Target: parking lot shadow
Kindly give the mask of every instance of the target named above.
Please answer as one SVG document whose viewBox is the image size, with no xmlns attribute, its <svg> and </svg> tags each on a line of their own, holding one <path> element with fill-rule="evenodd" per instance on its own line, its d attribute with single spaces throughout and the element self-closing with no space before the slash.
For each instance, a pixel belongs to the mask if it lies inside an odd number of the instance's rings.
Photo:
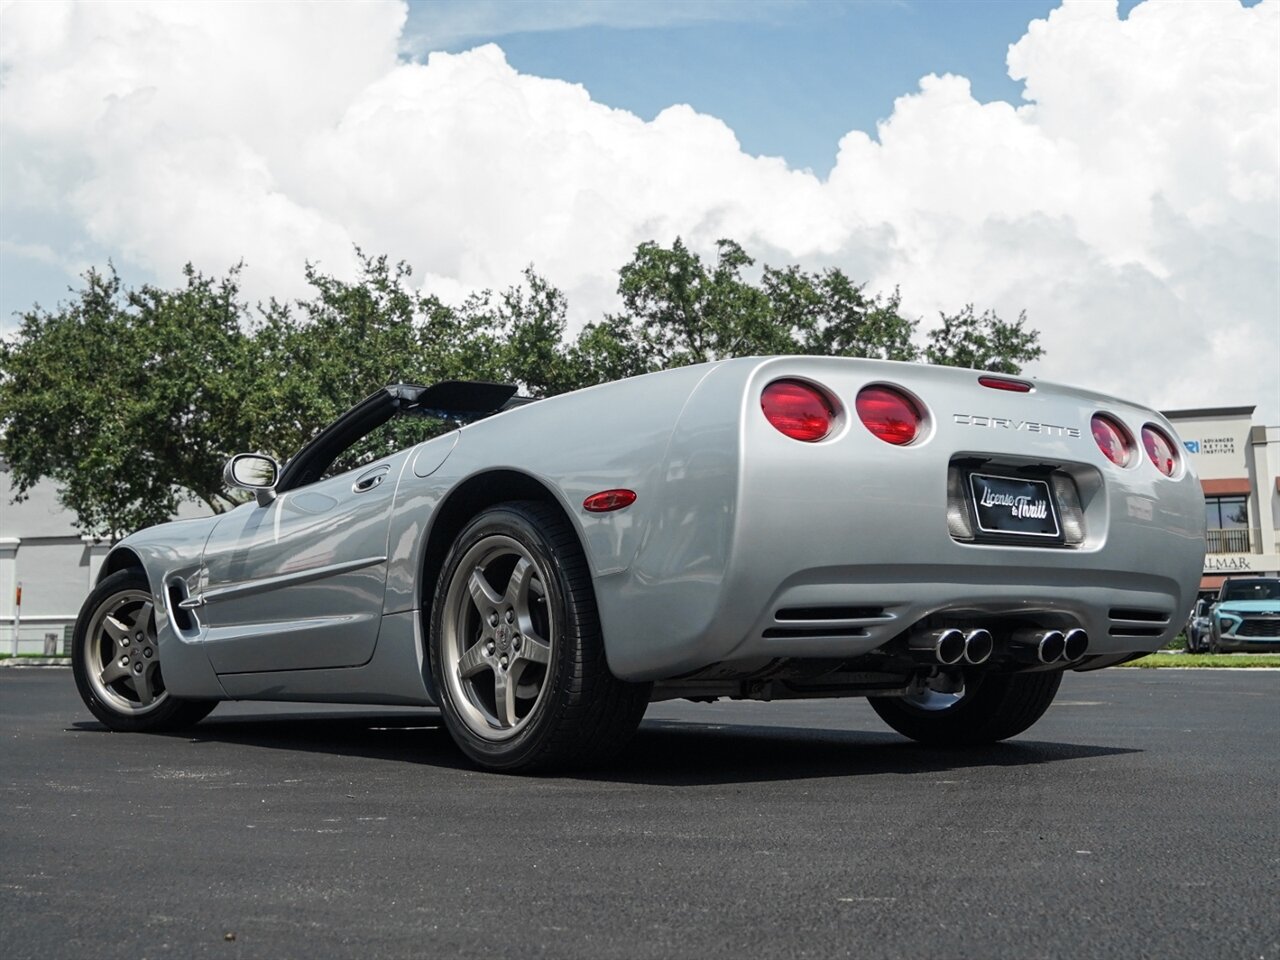
<svg viewBox="0 0 1280 960">
<path fill-rule="evenodd" d="M 674 785 L 708 785 L 758 781 L 891 774 L 932 774 L 969 768 L 1030 766 L 1069 760 L 1123 755 L 1141 751 L 1127 748 L 1021 739 L 974 747 L 948 748 L 924 746 L 887 732 L 741 724 L 711 725 L 680 721 L 646 721 L 626 752 L 606 768 L 578 778 Z"/>
<path fill-rule="evenodd" d="M 580 780 L 674 786 L 727 784 L 829 777 L 852 777 L 885 774 L 927 774 L 983 767 L 1024 767 L 1077 759 L 1116 756 L 1140 752 L 1135 749 L 1022 739 L 971 748 L 937 748 L 916 744 L 891 733 L 854 730 L 662 720 L 645 721 L 631 743 L 615 760 L 594 769 L 567 772 L 560 776 Z M 472 769 L 447 734 L 437 713 L 424 711 L 420 714 L 366 712 L 335 714 L 278 713 L 260 716 L 212 717 L 182 733 L 161 735 L 194 743 L 224 743 L 279 750 L 331 754 L 456 769 Z M 80 731 L 107 730 L 93 721 L 73 724 Z"/>
</svg>

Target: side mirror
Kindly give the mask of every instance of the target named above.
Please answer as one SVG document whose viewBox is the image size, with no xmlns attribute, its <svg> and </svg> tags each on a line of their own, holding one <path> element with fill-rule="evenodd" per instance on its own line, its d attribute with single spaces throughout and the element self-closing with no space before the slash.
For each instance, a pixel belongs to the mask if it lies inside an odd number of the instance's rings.
<svg viewBox="0 0 1280 960">
<path fill-rule="evenodd" d="M 254 491 L 257 502 L 261 507 L 270 504 L 275 498 L 274 487 L 279 477 L 279 465 L 272 457 L 254 452 L 234 455 L 227 463 L 224 469 L 224 481 L 228 487 Z"/>
</svg>

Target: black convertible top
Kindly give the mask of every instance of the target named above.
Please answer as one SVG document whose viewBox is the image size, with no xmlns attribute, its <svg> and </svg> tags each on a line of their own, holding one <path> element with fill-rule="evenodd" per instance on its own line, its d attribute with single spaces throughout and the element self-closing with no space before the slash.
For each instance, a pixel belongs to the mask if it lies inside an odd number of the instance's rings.
<svg viewBox="0 0 1280 960">
<path fill-rule="evenodd" d="M 368 434 L 397 415 L 423 416 L 459 422 L 471 422 L 532 401 L 535 398 L 517 397 L 516 385 L 479 381 L 447 380 L 428 386 L 401 383 L 385 386 L 361 401 L 322 430 L 286 464 L 275 488 L 281 492 L 313 482 L 319 478 L 338 455 L 357 439 Z"/>
<path fill-rule="evenodd" d="M 503 410 L 515 397 L 518 388 L 514 385 L 477 381 L 448 380 L 426 387 L 408 384 L 390 385 L 383 390 L 396 394 L 401 400 L 400 412 L 404 413 L 467 421 L 481 418 Z"/>
</svg>

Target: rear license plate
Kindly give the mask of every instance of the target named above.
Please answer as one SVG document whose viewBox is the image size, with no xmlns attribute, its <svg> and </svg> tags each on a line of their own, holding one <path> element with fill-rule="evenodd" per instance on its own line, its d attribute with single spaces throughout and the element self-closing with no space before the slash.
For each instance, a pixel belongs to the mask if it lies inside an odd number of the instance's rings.
<svg viewBox="0 0 1280 960">
<path fill-rule="evenodd" d="M 978 527 L 983 533 L 1017 537 L 1059 538 L 1060 530 L 1049 485 L 1046 481 L 971 473 L 969 480 Z"/>
</svg>

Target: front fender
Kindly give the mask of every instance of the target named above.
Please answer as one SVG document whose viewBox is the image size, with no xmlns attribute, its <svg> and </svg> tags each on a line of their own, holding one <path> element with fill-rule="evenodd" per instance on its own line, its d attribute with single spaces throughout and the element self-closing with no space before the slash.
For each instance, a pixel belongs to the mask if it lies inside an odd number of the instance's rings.
<svg viewBox="0 0 1280 960">
<path fill-rule="evenodd" d="M 195 630 L 178 631 L 171 608 L 174 598 L 198 592 L 205 544 L 222 515 L 170 522 L 148 528 L 131 535 L 115 545 L 104 560 L 99 582 L 121 569 L 132 566 L 141 568 L 147 577 L 155 606 L 157 645 L 167 690 L 178 697 L 225 699 L 227 695 L 216 677 L 203 645 L 204 627 L 200 625 L 197 610 Z"/>
</svg>

